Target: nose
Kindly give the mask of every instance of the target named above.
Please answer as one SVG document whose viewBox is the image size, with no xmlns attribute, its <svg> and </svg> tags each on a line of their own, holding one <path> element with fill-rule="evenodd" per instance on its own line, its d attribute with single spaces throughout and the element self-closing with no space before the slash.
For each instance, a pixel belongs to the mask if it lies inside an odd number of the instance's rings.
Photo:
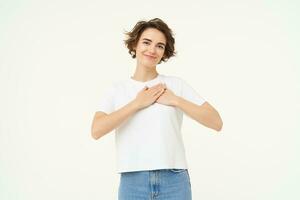
<svg viewBox="0 0 300 200">
<path fill-rule="evenodd" d="M 151 54 L 155 54 L 156 52 L 156 50 L 155 46 L 151 45 L 150 45 L 148 50 Z"/>
</svg>

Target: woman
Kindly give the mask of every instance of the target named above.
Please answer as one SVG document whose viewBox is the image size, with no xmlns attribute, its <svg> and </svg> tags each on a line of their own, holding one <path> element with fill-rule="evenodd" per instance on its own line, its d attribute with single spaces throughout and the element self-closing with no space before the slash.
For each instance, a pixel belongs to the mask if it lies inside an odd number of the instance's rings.
<svg viewBox="0 0 300 200">
<path fill-rule="evenodd" d="M 136 70 L 132 77 L 114 84 L 107 90 L 100 103 L 98 112 L 95 114 L 92 126 L 92 135 L 94 139 L 98 139 L 111 131 L 115 129 L 118 174 L 121 174 L 118 194 L 119 200 L 147 200 L 152 198 L 167 200 L 191 200 L 191 188 L 181 131 L 182 118 L 184 113 L 204 126 L 220 131 L 222 127 L 222 121 L 217 111 L 181 78 L 159 74 L 156 69 L 157 65 L 175 55 L 174 46 L 175 41 L 171 29 L 160 19 L 156 18 L 148 21 L 139 21 L 131 32 L 126 33 L 128 37 L 125 43 L 132 57 L 136 59 Z"/>
</svg>

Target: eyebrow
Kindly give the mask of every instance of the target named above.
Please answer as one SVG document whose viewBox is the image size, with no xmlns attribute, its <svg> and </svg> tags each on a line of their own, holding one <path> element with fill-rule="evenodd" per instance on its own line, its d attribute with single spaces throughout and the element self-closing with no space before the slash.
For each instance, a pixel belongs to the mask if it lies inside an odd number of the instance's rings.
<svg viewBox="0 0 300 200">
<path fill-rule="evenodd" d="M 145 40 L 152 42 L 152 40 L 145 38 L 142 39 Z M 157 43 L 160 44 L 164 46 L 167 46 L 163 43 L 161 42 Z"/>
</svg>

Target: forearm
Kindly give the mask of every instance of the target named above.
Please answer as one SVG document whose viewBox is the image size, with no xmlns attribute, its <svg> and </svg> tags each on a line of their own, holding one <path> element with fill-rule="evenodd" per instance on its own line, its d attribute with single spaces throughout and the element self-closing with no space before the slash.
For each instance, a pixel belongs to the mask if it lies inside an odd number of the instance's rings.
<svg viewBox="0 0 300 200">
<path fill-rule="evenodd" d="M 140 109 L 138 107 L 133 100 L 131 102 L 127 104 L 121 108 L 105 116 L 97 117 L 94 119 L 92 127 L 92 135 L 94 139 L 98 139 L 111 131 L 116 128 L 123 122 Z"/>
<path fill-rule="evenodd" d="M 175 101 L 174 102 L 174 106 L 178 107 L 179 108 L 185 113 L 193 119 L 205 126 L 209 128 L 211 128 L 219 132 L 222 128 L 223 123 L 221 118 L 218 112 L 207 102 L 200 106 L 189 101 L 181 97 L 177 96 Z"/>
</svg>

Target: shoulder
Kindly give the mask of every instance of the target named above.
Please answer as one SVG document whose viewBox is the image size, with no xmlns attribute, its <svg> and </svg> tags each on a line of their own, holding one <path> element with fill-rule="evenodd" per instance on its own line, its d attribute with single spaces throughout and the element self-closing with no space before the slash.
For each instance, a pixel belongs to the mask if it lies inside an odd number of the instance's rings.
<svg viewBox="0 0 300 200">
<path fill-rule="evenodd" d="M 115 97 L 119 97 L 125 94 L 129 89 L 133 87 L 132 82 L 131 84 L 130 80 L 123 79 L 123 80 L 112 81 L 108 86 L 107 88 L 106 86 L 106 91 L 111 94 Z"/>
<path fill-rule="evenodd" d="M 103 86 L 102 90 L 102 94 L 105 96 L 109 95 L 110 96 L 114 96 L 115 92 L 116 94 L 119 89 L 120 91 L 120 86 L 121 86 L 123 81 L 112 81 L 109 83 L 105 85 L 107 86 Z"/>
</svg>

